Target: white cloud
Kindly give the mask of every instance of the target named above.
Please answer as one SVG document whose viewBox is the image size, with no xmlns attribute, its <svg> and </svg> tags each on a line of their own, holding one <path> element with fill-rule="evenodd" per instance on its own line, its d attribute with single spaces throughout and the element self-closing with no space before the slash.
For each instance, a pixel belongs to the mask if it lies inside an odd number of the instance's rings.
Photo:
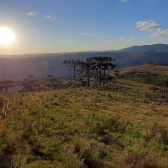
<svg viewBox="0 0 168 168">
<path fill-rule="evenodd" d="M 161 27 L 158 23 L 153 21 L 153 20 L 149 21 L 145 21 L 141 22 L 143 21 L 138 21 L 136 24 L 137 27 L 141 27 L 140 31 L 141 30 L 142 31 L 146 30 L 145 31 L 157 29 L 160 31 Z"/>
<path fill-rule="evenodd" d="M 88 35 L 88 33 L 81 33 L 81 35 Z"/>
<path fill-rule="evenodd" d="M 72 38 L 68 41 L 74 41 L 76 40 Z"/>
<path fill-rule="evenodd" d="M 39 12 L 31 12 L 27 13 L 27 17 L 28 16 L 39 14 Z"/>
<path fill-rule="evenodd" d="M 44 15 L 46 16 L 42 18 L 48 19 L 57 20 L 57 19 L 56 15 L 55 17 L 51 17 L 50 15 Z"/>
<path fill-rule="evenodd" d="M 164 31 L 158 31 L 150 35 L 149 37 L 157 37 L 164 36 L 168 36 L 168 29 Z"/>
<path fill-rule="evenodd" d="M 93 36 L 96 34 L 92 33 L 92 37 Z"/>
<path fill-rule="evenodd" d="M 57 19 L 56 15 L 55 17 L 52 17 L 52 20 L 57 20 Z"/>
<path fill-rule="evenodd" d="M 45 15 L 45 17 L 43 17 L 48 19 L 52 17 L 49 15 Z"/>
<path fill-rule="evenodd" d="M 127 37 L 123 37 L 119 39 L 120 41 L 123 40 L 127 40 L 134 39 L 136 37 L 129 36 Z"/>
<path fill-rule="evenodd" d="M 110 33 L 108 36 L 111 37 Z"/>
<path fill-rule="evenodd" d="M 72 38 L 70 39 L 65 39 L 65 41 L 71 41 L 71 42 L 76 40 Z"/>
</svg>

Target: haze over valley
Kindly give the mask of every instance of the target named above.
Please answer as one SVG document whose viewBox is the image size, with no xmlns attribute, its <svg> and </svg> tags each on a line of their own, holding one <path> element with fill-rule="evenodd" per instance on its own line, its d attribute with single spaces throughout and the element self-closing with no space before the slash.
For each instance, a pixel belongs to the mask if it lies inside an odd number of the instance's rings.
<svg viewBox="0 0 168 168">
<path fill-rule="evenodd" d="M 156 45 L 135 46 L 115 51 L 93 51 L 66 53 L 54 53 L 38 54 L 20 55 L 16 55 L 0 56 L 0 76 L 1 78 L 6 77 L 6 78 L 10 77 L 17 78 L 23 78 L 30 74 L 34 74 L 36 78 L 40 77 L 44 77 L 47 75 L 54 75 L 59 77 L 62 76 L 71 76 L 72 72 L 68 71 L 69 69 L 70 68 L 63 65 L 61 65 L 61 62 L 68 59 L 75 59 L 84 61 L 87 59 L 86 58 L 98 56 L 108 56 L 113 58 L 116 59 L 117 68 L 120 69 L 122 68 L 135 66 L 144 64 L 153 61 L 151 62 L 157 63 L 159 62 L 163 64 L 168 64 L 168 45 L 164 44 L 154 44 Z"/>
</svg>

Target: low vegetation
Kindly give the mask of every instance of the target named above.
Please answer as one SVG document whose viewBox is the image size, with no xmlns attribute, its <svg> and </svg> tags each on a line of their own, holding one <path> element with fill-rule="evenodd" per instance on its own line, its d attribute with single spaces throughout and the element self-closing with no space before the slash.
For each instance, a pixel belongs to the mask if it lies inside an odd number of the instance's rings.
<svg viewBox="0 0 168 168">
<path fill-rule="evenodd" d="M 23 168 L 28 167 L 71 168 L 77 167 L 82 168 L 97 168 L 101 167 L 110 168 L 158 168 L 163 168 L 168 167 L 168 159 L 167 155 L 168 149 L 168 118 L 167 109 L 168 105 L 166 96 L 144 92 L 115 84 L 112 86 L 109 85 L 105 87 L 100 86 L 87 88 L 70 88 L 58 90 L 38 92 L 28 92 L 12 94 L 7 94 L 1 95 L 1 108 L 8 104 L 7 116 L 0 120 L 0 167 Z"/>
</svg>

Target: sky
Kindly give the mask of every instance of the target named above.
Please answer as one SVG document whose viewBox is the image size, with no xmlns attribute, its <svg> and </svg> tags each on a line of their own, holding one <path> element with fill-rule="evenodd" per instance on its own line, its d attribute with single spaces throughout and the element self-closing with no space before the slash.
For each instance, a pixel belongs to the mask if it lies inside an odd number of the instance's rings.
<svg viewBox="0 0 168 168">
<path fill-rule="evenodd" d="M 136 45 L 141 45 L 161 43 L 168 44 L 168 9 L 167 11 L 168 4 L 168 0 L 0 0 L 0 28 L 5 27 L 14 32 L 15 36 L 14 42 L 9 45 L 0 44 L 0 55 L 23 54 L 46 53 L 69 52 L 105 50 L 116 50 Z"/>
</svg>

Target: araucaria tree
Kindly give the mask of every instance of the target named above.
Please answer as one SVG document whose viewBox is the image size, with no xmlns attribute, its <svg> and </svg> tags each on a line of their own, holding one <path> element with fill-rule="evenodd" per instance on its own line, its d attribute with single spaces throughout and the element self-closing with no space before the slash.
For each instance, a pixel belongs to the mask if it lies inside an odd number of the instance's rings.
<svg viewBox="0 0 168 168">
<path fill-rule="evenodd" d="M 74 80 L 76 77 L 76 71 L 77 65 L 78 67 L 81 62 L 80 60 L 76 60 L 72 59 L 73 60 L 68 59 L 70 60 L 65 60 L 60 64 L 64 64 L 72 68 L 73 68 L 74 76 Z"/>
<path fill-rule="evenodd" d="M 78 71 L 81 71 L 82 74 L 84 71 L 84 77 L 87 77 L 87 84 L 89 88 L 90 86 L 90 77 L 93 75 L 95 67 L 96 67 L 96 64 L 87 58 L 86 61 L 86 62 L 81 61 L 79 64 L 79 65 L 81 68 L 82 69 Z"/>
<path fill-rule="evenodd" d="M 113 76 L 110 74 L 112 69 L 113 71 L 115 67 L 116 69 L 116 64 L 112 64 L 114 63 L 112 62 L 116 60 L 111 58 L 111 57 L 102 56 L 98 56 L 96 57 L 91 57 L 86 59 L 86 62 L 78 60 L 66 60 L 61 63 L 64 64 L 65 64 L 71 67 L 73 67 L 74 73 L 74 80 L 76 77 L 76 71 L 80 72 L 80 76 L 83 76 L 87 78 L 87 83 L 89 88 L 90 86 L 90 77 L 97 79 L 100 81 L 100 86 L 102 83 L 102 79 L 103 81 L 103 86 L 105 86 L 105 83 L 108 81 L 113 79 Z M 117 69 L 115 72 L 115 74 L 116 76 L 119 72 Z M 77 67 L 80 67 L 78 70 Z M 106 72 L 109 71 L 109 73 Z"/>
<path fill-rule="evenodd" d="M 92 70 L 94 70 L 98 73 L 94 73 L 97 75 L 95 76 L 98 80 L 99 78 L 100 84 L 101 86 L 102 82 L 103 79 L 103 85 L 104 87 L 107 80 L 111 80 L 112 78 L 112 76 L 106 75 L 106 71 L 109 70 L 114 70 L 112 69 L 116 68 L 116 64 L 111 63 L 116 60 L 111 58 L 111 57 L 102 56 L 98 56 L 96 57 L 91 57 L 87 59 L 89 62 L 94 64 L 94 66 Z"/>
<path fill-rule="evenodd" d="M 7 94 L 8 91 L 8 88 L 15 86 L 13 85 L 13 81 L 11 80 L 1 80 L 0 83 L 2 88 L 5 88 Z"/>
</svg>

